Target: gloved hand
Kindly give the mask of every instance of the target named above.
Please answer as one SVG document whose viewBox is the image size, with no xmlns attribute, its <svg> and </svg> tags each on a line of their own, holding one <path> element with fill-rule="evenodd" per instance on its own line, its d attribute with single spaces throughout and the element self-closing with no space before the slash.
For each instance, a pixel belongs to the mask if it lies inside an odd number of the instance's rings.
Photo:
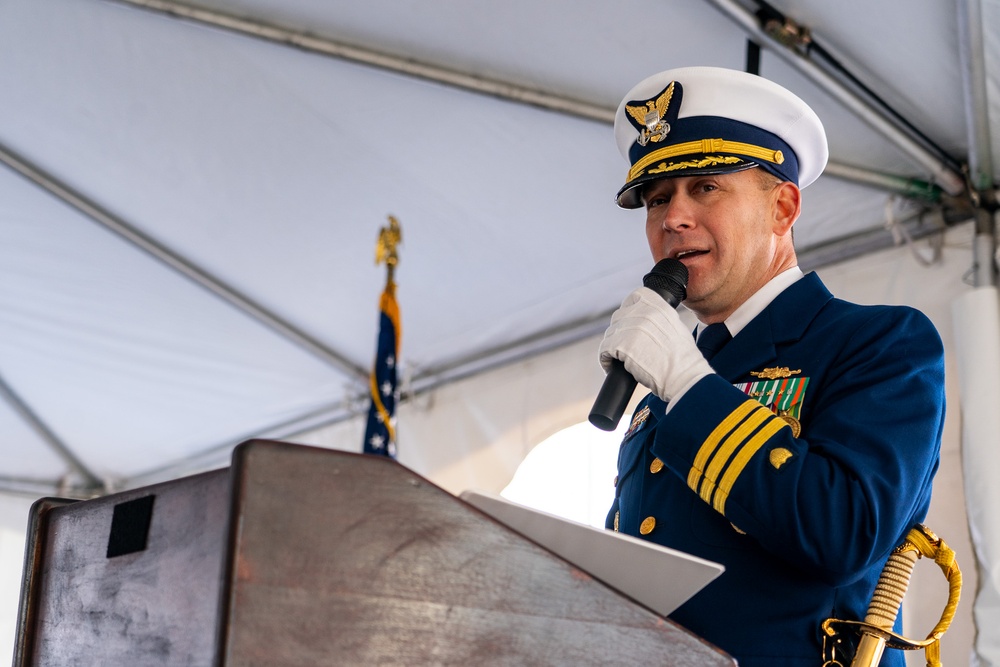
<svg viewBox="0 0 1000 667">
<path fill-rule="evenodd" d="M 668 401 L 691 383 L 714 372 L 697 347 L 691 331 L 686 328 L 676 310 L 654 291 L 641 286 L 625 298 L 620 308 L 614 313 L 599 350 L 600 362 L 605 371 L 609 370 L 612 359 L 620 359 L 637 382 L 647 387 L 659 398 Z"/>
</svg>

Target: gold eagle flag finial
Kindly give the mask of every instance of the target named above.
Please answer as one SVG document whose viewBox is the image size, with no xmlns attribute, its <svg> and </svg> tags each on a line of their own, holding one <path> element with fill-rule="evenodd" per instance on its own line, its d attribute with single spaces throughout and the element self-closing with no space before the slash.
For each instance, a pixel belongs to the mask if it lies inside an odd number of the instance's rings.
<svg viewBox="0 0 1000 667">
<path fill-rule="evenodd" d="M 397 219 L 393 215 L 388 216 L 389 225 L 381 227 L 376 247 L 376 265 L 385 263 L 387 267 L 387 288 L 393 285 L 394 270 L 399 261 L 397 249 L 402 242 L 401 228 Z"/>
</svg>

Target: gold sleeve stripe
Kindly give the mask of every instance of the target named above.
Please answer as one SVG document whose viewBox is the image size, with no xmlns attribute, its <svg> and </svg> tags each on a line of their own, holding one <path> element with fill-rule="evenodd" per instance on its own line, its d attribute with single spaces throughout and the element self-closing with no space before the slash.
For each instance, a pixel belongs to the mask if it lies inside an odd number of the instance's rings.
<svg viewBox="0 0 1000 667">
<path fill-rule="evenodd" d="M 700 495 L 704 501 L 711 502 L 713 492 L 725 466 L 736 449 L 745 442 L 772 413 L 766 408 L 758 403 L 757 408 L 732 434 L 727 437 L 722 445 L 713 456 L 704 474 Z"/>
<path fill-rule="evenodd" d="M 754 454 L 773 436 L 783 428 L 790 428 L 788 423 L 777 417 L 772 417 L 768 423 L 745 445 L 740 450 L 728 468 L 715 495 L 713 505 L 714 509 L 721 514 L 725 515 L 725 504 L 734 484 Z"/>
<path fill-rule="evenodd" d="M 734 410 L 721 422 L 717 426 L 703 443 L 696 455 L 687 479 L 688 486 L 696 492 L 704 470 L 708 463 L 710 457 L 722 439 L 726 435 L 749 414 L 761 404 L 757 400 L 748 399 Z"/>
<path fill-rule="evenodd" d="M 686 155 L 717 153 L 734 153 L 777 164 L 781 164 L 785 161 L 782 151 L 742 142 L 729 141 L 721 138 L 707 138 L 664 147 L 652 152 L 636 162 L 629 171 L 628 180 L 632 180 L 642 174 L 646 168 L 658 161 Z"/>
</svg>

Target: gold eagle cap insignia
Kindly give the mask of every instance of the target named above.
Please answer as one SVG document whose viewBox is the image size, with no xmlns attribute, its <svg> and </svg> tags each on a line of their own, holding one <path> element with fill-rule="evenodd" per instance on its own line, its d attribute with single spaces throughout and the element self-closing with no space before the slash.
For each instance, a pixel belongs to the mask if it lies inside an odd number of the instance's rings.
<svg viewBox="0 0 1000 667">
<path fill-rule="evenodd" d="M 789 367 L 774 367 L 772 368 L 766 368 L 761 371 L 754 371 L 749 374 L 755 377 L 771 380 L 787 378 L 801 373 L 801 369 L 794 370 L 790 370 Z"/>
<path fill-rule="evenodd" d="M 657 142 L 665 138 L 670 130 L 669 124 L 662 122 L 674 93 L 674 86 L 675 82 L 671 82 L 663 92 L 654 100 L 647 100 L 643 106 L 633 105 L 626 105 L 626 111 L 639 125 L 646 128 L 640 131 L 639 144 L 644 145 L 650 141 Z"/>
</svg>

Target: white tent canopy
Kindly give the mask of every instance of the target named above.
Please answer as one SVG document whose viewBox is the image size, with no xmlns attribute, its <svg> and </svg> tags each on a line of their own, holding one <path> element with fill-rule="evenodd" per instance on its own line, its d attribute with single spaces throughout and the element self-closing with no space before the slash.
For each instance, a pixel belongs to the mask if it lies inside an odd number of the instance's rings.
<svg viewBox="0 0 1000 667">
<path fill-rule="evenodd" d="M 357 450 L 384 270 L 373 263 L 375 238 L 391 213 L 403 224 L 398 296 L 402 310 L 403 404 L 400 410 L 400 461 L 450 490 L 502 488 L 529 448 L 558 428 L 582 419 L 602 376 L 593 354 L 610 312 L 650 267 L 640 220 L 612 203 L 627 168 L 612 140 L 609 118 L 625 90 L 654 71 L 684 65 L 748 66 L 749 38 L 762 47 L 759 72 L 793 90 L 816 109 L 830 134 L 831 166 L 806 192 L 795 236 L 803 269 L 817 268 L 841 297 L 910 303 L 928 311 L 951 346 L 950 301 L 969 290 L 994 285 L 990 211 L 1000 170 L 1000 37 L 1000 7 L 995 0 L 887 0 L 883 2 L 795 0 L 526 1 L 484 4 L 444 0 L 332 3 L 315 0 L 198 0 L 197 7 L 168 0 L 7 0 L 0 8 L 0 436 L 4 453 L 0 488 L 16 495 L 85 494 L 145 484 L 226 463 L 232 446 L 250 437 L 269 437 Z M 966 540 L 959 456 L 958 385 L 949 395 L 952 429 L 934 502 L 950 542 Z M 798 44 L 786 48 L 763 29 L 759 17 L 783 15 Z M 963 608 L 966 653 L 972 641 L 969 583 Z M 971 548 L 958 548 L 969 579 L 975 579 Z M 911 236 L 916 246 L 884 250 Z M 936 259 L 930 241 L 948 240 Z"/>
</svg>

